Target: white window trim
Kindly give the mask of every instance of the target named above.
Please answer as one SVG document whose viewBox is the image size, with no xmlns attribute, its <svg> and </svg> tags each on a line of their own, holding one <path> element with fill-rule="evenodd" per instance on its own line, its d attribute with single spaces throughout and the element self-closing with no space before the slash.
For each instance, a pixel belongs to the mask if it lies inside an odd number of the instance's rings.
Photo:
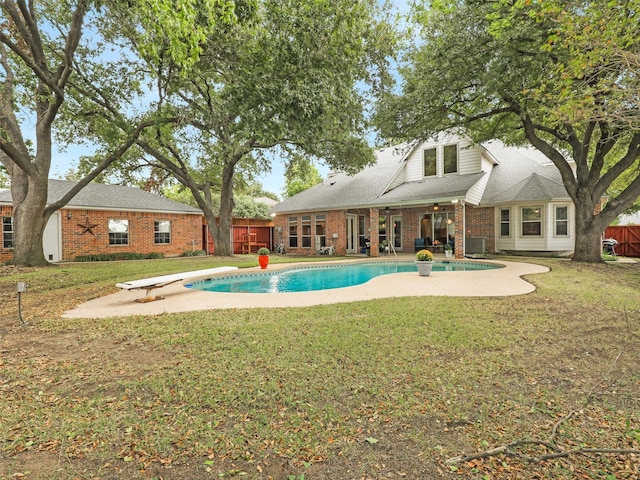
<svg viewBox="0 0 640 480">
<path fill-rule="evenodd" d="M 171 221 L 169 220 L 154 220 L 154 245 L 170 245 L 172 242 L 172 228 Z M 169 241 L 167 242 L 156 242 L 156 235 L 161 233 L 168 233 L 169 235 L 168 234 Z M 160 230 L 156 230 L 156 223 L 160 224 L 165 222 L 169 224 L 169 230 L 168 232 L 164 232 Z"/>
<path fill-rule="evenodd" d="M 441 161 L 442 169 L 442 176 L 449 175 L 458 175 L 460 168 L 460 148 L 458 143 L 454 143 L 452 144 L 442 145 L 442 163 Z M 456 170 L 453 172 L 445 173 L 445 158 L 444 154 L 445 148 L 453 146 L 456 148 Z"/>
<path fill-rule="evenodd" d="M 534 205 L 530 206 L 521 206 L 520 209 L 519 227 L 520 231 L 520 237 L 524 239 L 537 238 L 543 238 L 545 232 L 544 225 L 544 218 L 545 216 L 544 211 L 544 207 L 541 205 Z M 540 235 L 525 235 L 523 232 L 523 227 L 525 222 L 523 212 L 524 209 L 536 209 L 536 208 L 540 210 L 540 219 L 536 221 L 540 223 Z M 533 223 L 535 222 L 529 221 L 525 223 Z"/>
<path fill-rule="evenodd" d="M 0 228 L 2 228 L 2 243 L 0 247 L 7 250 L 13 250 L 15 247 L 15 235 L 14 224 L 13 226 L 14 221 L 13 216 L 4 215 L 0 217 L 2 221 L 2 225 L 0 225 Z M 11 231 L 4 231 L 4 218 L 10 218 Z M 12 236 L 11 243 L 11 247 L 4 247 L 5 241 L 5 235 L 9 234 Z"/>
<path fill-rule="evenodd" d="M 553 236 L 557 238 L 566 238 L 570 237 L 570 225 L 569 218 L 570 212 L 569 205 L 554 205 L 553 208 L 554 215 L 553 228 Z M 558 220 L 557 215 L 557 208 L 566 208 L 566 219 L 562 220 L 562 221 L 566 222 L 566 234 L 558 234 L 557 231 Z"/>
<path fill-rule="evenodd" d="M 300 236 L 298 220 L 298 216 L 287 216 L 287 240 L 288 248 L 300 248 L 299 246 L 301 242 L 300 240 Z M 291 227 L 295 225 L 295 234 L 292 235 Z M 292 239 L 295 239 L 296 246 L 292 246 Z"/>
<path fill-rule="evenodd" d="M 130 235 L 130 223 L 129 219 L 115 218 L 108 218 L 108 236 L 109 246 L 112 247 L 126 246 L 130 245 L 131 238 Z M 112 232 L 114 234 L 119 234 L 126 233 L 126 243 L 112 243 L 111 236 Z M 126 232 L 122 232 L 112 231 L 112 227 L 111 222 L 127 222 L 125 223 L 121 223 L 122 225 L 126 225 Z"/>
<path fill-rule="evenodd" d="M 422 155 L 422 174 L 423 178 L 429 178 L 438 177 L 439 169 L 438 167 L 440 154 L 439 153 L 439 148 L 436 146 L 427 148 L 423 148 Z M 425 175 L 425 156 L 426 152 L 431 150 L 435 150 L 435 171 L 433 175 Z"/>
<path fill-rule="evenodd" d="M 512 210 L 510 206 L 505 208 L 498 208 L 498 216 L 499 238 L 507 239 L 508 238 L 512 238 L 513 226 L 513 219 Z M 509 227 L 509 235 L 502 235 L 502 227 L 503 223 L 508 223 Z M 502 211 L 507 211 L 509 215 L 509 222 L 502 222 L 502 214 L 501 216 Z"/>
<path fill-rule="evenodd" d="M 312 243 L 313 235 L 312 227 L 313 225 L 312 221 L 312 217 L 309 213 L 309 215 L 302 215 L 300 219 L 300 233 L 299 238 L 301 242 L 300 248 L 309 249 L 313 248 L 313 241 Z M 305 234 L 305 227 L 308 227 L 308 234 Z M 308 242 L 307 246 L 303 245 Z"/>
</svg>

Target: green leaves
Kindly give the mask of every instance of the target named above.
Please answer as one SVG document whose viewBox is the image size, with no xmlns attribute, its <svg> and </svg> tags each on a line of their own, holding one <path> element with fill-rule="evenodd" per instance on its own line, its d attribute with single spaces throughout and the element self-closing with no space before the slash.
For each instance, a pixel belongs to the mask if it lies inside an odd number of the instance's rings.
<svg viewBox="0 0 640 480">
<path fill-rule="evenodd" d="M 640 171 L 637 167 L 640 156 L 640 76 L 640 44 L 637 33 L 640 22 L 640 2 L 636 0 L 622 3 L 554 0 L 539 2 L 532 1 L 462 2 L 442 0 L 431 10 L 418 16 L 423 37 L 406 55 L 406 67 L 401 70 L 404 82 L 402 93 L 384 94 L 377 107 L 374 119 L 385 137 L 396 140 L 423 140 L 445 130 L 461 132 L 478 142 L 497 138 L 509 144 L 531 145 L 539 150 L 557 167 L 568 195 L 576 207 L 576 235 L 574 261 L 601 262 L 599 233 L 640 196 Z M 611 198 L 606 208 L 600 209 L 599 201 L 608 194 Z"/>
<path fill-rule="evenodd" d="M 143 2 L 134 2 L 133 7 L 129 12 L 133 18 L 139 22 L 141 27 L 141 37 L 138 44 L 142 56 L 153 62 L 160 61 L 168 56 L 184 73 L 190 70 L 198 60 L 203 51 L 203 46 L 215 31 L 219 23 L 228 24 L 235 22 L 234 7 L 234 2 L 227 0 L 147 0 Z"/>
</svg>

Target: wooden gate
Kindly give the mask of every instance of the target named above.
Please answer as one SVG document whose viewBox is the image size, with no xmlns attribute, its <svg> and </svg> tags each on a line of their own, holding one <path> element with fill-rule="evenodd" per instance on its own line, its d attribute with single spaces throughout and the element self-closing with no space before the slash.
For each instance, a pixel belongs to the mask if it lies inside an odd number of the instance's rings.
<svg viewBox="0 0 640 480">
<path fill-rule="evenodd" d="M 255 254 L 259 248 L 263 247 L 267 248 L 271 251 L 273 249 L 272 240 L 272 227 L 267 225 L 254 225 L 233 225 L 232 229 L 233 241 L 233 250 L 234 254 L 253 253 Z"/>
<path fill-rule="evenodd" d="M 605 231 L 605 238 L 613 238 L 618 241 L 618 245 L 615 248 L 616 253 L 621 256 L 634 257 L 640 257 L 640 225 L 624 225 L 622 226 L 609 226 Z"/>
<path fill-rule="evenodd" d="M 273 223 L 271 220 L 253 219 L 244 219 L 232 218 L 232 230 L 231 234 L 232 250 L 234 254 L 251 253 L 255 253 L 260 246 L 264 246 L 270 250 L 273 250 Z M 203 249 L 209 254 L 214 254 L 215 246 L 205 222 L 203 225 Z"/>
</svg>

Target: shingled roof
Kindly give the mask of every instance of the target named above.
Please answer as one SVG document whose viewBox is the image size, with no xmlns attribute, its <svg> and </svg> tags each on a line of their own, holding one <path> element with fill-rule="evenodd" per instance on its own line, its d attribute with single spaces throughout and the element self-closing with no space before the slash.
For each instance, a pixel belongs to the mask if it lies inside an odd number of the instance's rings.
<svg viewBox="0 0 640 480">
<path fill-rule="evenodd" d="M 405 144 L 376 150 L 376 163 L 353 176 L 342 173 L 332 173 L 323 182 L 284 200 L 272 208 L 272 212 L 279 213 L 302 211 L 314 211 L 394 205 L 410 205 L 452 197 L 463 197 L 467 192 L 485 173 L 480 173 L 433 178 L 427 178 L 414 182 L 405 182 L 394 188 L 389 188 L 389 183 L 404 165 L 404 160 L 411 151 L 411 147 Z"/>
<path fill-rule="evenodd" d="M 157 195 L 135 188 L 125 186 L 90 183 L 85 187 L 67 204 L 65 208 L 104 210 L 137 211 L 190 214 L 201 215 L 202 211 L 197 208 Z M 63 197 L 77 182 L 50 179 L 48 183 L 48 193 L 47 204 L 53 203 Z M 8 204 L 12 203 L 11 193 L 9 189 L 0 191 L 0 204 L 4 203 Z"/>
<path fill-rule="evenodd" d="M 562 199 L 569 198 L 558 170 L 543 154 L 534 148 L 518 147 L 509 147 L 498 141 L 492 141 L 482 145 L 493 157 L 499 159 L 499 164 L 493 167 L 481 204 L 492 205 L 515 202 Z"/>
<path fill-rule="evenodd" d="M 403 165 L 403 160 L 407 151 L 406 149 L 397 147 L 388 147 L 376 151 L 376 163 L 352 176 L 342 173 L 331 173 L 323 182 L 284 200 L 272 208 L 272 212 L 278 213 L 295 211 L 326 210 L 358 207 L 379 204 L 383 202 L 380 198 L 391 179 Z"/>
<path fill-rule="evenodd" d="M 559 199 L 567 199 L 568 195 L 563 185 L 559 172 L 542 153 L 532 148 L 507 146 L 497 140 L 480 144 L 494 165 L 489 173 L 481 172 L 462 175 L 449 175 L 442 177 L 426 177 L 418 181 L 404 182 L 393 188 L 388 187 L 393 179 L 402 176 L 401 170 L 411 149 L 408 144 L 376 150 L 376 163 L 351 176 L 341 173 L 332 173 L 323 182 L 281 202 L 272 208 L 272 213 L 286 213 L 383 206 L 417 205 L 426 202 L 436 202 L 451 198 L 465 197 L 471 188 L 488 175 L 481 201 L 481 205 L 495 205 L 503 203 Z"/>
<path fill-rule="evenodd" d="M 432 201 L 450 197 L 464 197 L 472 186 L 486 174 L 482 172 L 463 175 L 453 175 L 442 177 L 426 177 L 421 181 L 403 183 L 394 189 L 390 190 L 379 198 L 385 203 L 393 203 L 394 205 L 411 204 L 417 202 Z"/>
</svg>

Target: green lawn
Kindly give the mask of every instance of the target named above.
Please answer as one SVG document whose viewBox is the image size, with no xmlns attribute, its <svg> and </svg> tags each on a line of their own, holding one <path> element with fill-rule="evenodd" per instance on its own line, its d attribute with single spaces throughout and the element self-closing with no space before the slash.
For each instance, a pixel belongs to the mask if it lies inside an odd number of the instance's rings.
<svg viewBox="0 0 640 480">
<path fill-rule="evenodd" d="M 61 320 L 61 312 L 91 298 L 113 292 L 116 281 L 223 265 L 255 266 L 255 256 L 230 259 L 203 258 L 64 265 L 55 268 L 17 270 L 6 266 L 0 279 L 0 478 L 25 475 L 29 478 L 246 478 L 291 480 L 393 478 L 559 478 L 638 479 L 640 456 L 625 452 L 568 454 L 573 449 L 640 450 L 640 264 L 582 265 L 559 259 L 530 260 L 550 267 L 552 272 L 529 277 L 538 291 L 524 296 L 494 298 L 412 297 L 304 308 L 210 311 L 143 317 Z M 545 442 L 513 446 L 513 455 L 503 454 L 448 464 L 452 457 L 483 451 L 525 438 Z M 15 284 L 26 280 L 29 290 L 23 295 L 23 315 L 29 326 L 21 328 L 17 319 Z M 561 452 L 558 458 L 534 462 L 532 457 Z M 272 257 L 271 262 L 294 259 Z"/>
</svg>

